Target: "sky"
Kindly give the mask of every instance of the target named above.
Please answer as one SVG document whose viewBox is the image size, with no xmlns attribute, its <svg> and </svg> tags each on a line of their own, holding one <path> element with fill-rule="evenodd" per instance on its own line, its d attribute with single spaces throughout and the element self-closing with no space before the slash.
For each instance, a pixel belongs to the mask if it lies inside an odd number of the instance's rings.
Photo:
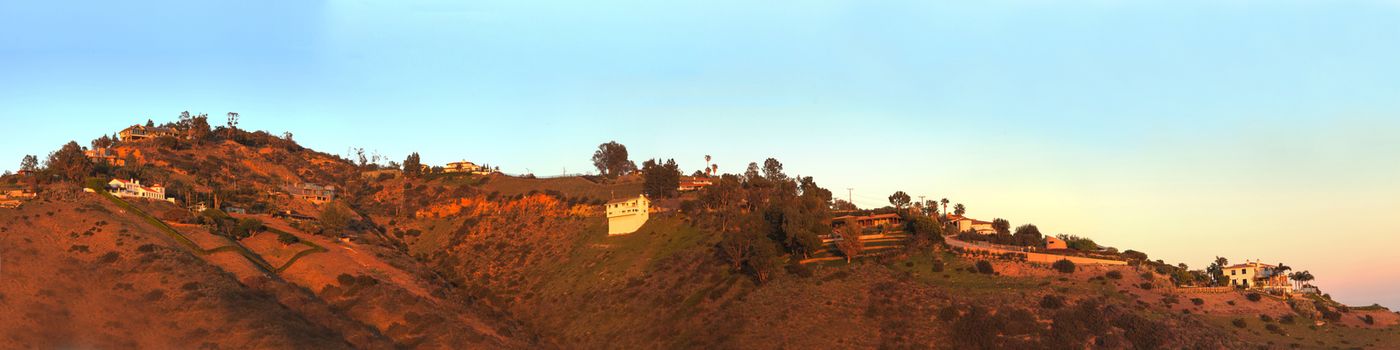
<svg viewBox="0 0 1400 350">
<path fill-rule="evenodd" d="M 589 158 L 599 143 L 614 140 L 627 145 L 633 159 L 675 158 L 688 173 L 703 166 L 708 153 L 722 172 L 740 172 L 747 163 L 777 157 L 790 175 L 803 175 L 864 207 L 884 206 L 893 191 L 965 204 L 971 217 L 1037 224 L 1043 232 L 1083 235 L 1110 246 L 1145 251 L 1153 258 L 1201 269 L 1219 255 L 1238 263 L 1255 258 L 1313 272 L 1324 291 L 1349 304 L 1400 307 L 1400 180 L 1400 1 L 726 1 L 505 1 L 355 0 L 333 1 L 0 1 L 0 170 L 16 170 L 23 154 L 45 155 L 71 139 L 82 143 L 144 120 L 173 121 L 182 110 L 219 117 L 238 111 L 242 128 L 291 132 L 302 145 L 339 155 L 356 146 L 398 160 L 415 151 L 432 165 L 463 159 L 499 165 L 506 173 L 560 174 L 594 172 Z"/>
</svg>

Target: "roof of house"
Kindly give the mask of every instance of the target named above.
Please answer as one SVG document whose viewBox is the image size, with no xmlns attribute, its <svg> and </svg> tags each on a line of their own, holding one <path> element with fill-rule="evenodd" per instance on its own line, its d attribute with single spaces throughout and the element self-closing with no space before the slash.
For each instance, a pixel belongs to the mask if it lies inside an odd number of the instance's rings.
<svg viewBox="0 0 1400 350">
<path fill-rule="evenodd" d="M 605 204 L 606 205 L 616 204 L 629 202 L 637 200 L 640 198 L 645 198 L 644 194 L 637 197 L 626 198 L 620 199 L 615 199 L 610 201 Z"/>
<path fill-rule="evenodd" d="M 1269 264 L 1260 263 L 1254 262 L 1249 262 L 1251 263 L 1237 264 L 1225 267 L 1225 269 L 1246 268 L 1257 266 L 1260 267 L 1272 268 L 1277 266 Z"/>
</svg>

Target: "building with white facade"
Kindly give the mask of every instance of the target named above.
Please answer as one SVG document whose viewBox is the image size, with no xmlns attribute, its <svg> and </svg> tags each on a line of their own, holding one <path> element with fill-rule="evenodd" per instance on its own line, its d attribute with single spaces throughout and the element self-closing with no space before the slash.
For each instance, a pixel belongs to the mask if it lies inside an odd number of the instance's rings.
<svg viewBox="0 0 1400 350">
<path fill-rule="evenodd" d="M 640 195 L 636 197 L 611 201 L 605 204 L 608 221 L 608 235 L 614 235 L 627 234 L 635 232 L 649 220 L 650 200 L 644 195 Z"/>
</svg>

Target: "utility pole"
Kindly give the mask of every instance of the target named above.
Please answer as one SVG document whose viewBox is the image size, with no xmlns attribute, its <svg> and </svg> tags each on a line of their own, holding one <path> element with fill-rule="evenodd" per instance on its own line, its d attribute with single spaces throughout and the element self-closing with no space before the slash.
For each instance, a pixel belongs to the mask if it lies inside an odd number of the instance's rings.
<svg viewBox="0 0 1400 350">
<path fill-rule="evenodd" d="M 927 208 L 925 208 L 925 196 L 922 195 L 918 196 L 919 200 L 918 204 L 921 209 L 921 210 L 925 211 L 925 215 L 926 214 Z"/>
<path fill-rule="evenodd" d="M 853 188 L 847 188 L 848 192 L 848 203 L 854 205 L 852 193 L 853 192 Z"/>
</svg>

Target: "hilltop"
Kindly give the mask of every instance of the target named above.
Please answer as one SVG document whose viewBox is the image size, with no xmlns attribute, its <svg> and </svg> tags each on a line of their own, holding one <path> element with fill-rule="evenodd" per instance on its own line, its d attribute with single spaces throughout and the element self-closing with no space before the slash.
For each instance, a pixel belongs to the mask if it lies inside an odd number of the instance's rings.
<svg viewBox="0 0 1400 350">
<path fill-rule="evenodd" d="M 1322 295 L 1280 295 L 1225 288 L 1194 288 L 1215 280 L 1207 274 L 1148 259 L 1145 252 L 1085 248 L 1077 236 L 1056 254 L 1123 264 L 1040 264 L 1022 254 L 972 249 L 995 243 L 1022 250 L 1044 240 L 1034 226 L 987 234 L 960 229 L 953 216 L 923 203 L 860 211 L 836 200 L 812 178 L 788 178 L 775 159 L 741 174 L 695 173 L 708 187 L 686 192 L 675 191 L 680 172 L 673 162 L 648 161 L 639 167 L 606 143 L 594 158 L 605 170 L 598 176 L 538 178 L 485 171 L 448 172 L 418 165 L 416 153 L 401 163 L 356 162 L 299 146 L 290 135 L 208 126 L 207 117 L 194 115 L 164 126 L 136 127 L 147 139 L 97 140 L 86 151 L 74 142 L 55 152 L 42 170 L 0 179 L 0 185 L 38 193 L 16 209 L 0 209 L 0 319 L 0 342 L 19 348 L 85 347 L 130 348 L 1101 348 L 1382 347 L 1400 343 L 1400 315 L 1378 307 L 1346 307 Z M 603 202 L 645 194 L 656 198 L 651 218 L 635 233 L 609 236 Z M 125 198 L 105 194 L 111 178 L 140 180 L 174 201 Z M 847 231 L 832 225 L 836 216 L 881 217 L 900 222 Z M 849 252 L 839 242 L 865 240 L 859 252 Z"/>
</svg>

